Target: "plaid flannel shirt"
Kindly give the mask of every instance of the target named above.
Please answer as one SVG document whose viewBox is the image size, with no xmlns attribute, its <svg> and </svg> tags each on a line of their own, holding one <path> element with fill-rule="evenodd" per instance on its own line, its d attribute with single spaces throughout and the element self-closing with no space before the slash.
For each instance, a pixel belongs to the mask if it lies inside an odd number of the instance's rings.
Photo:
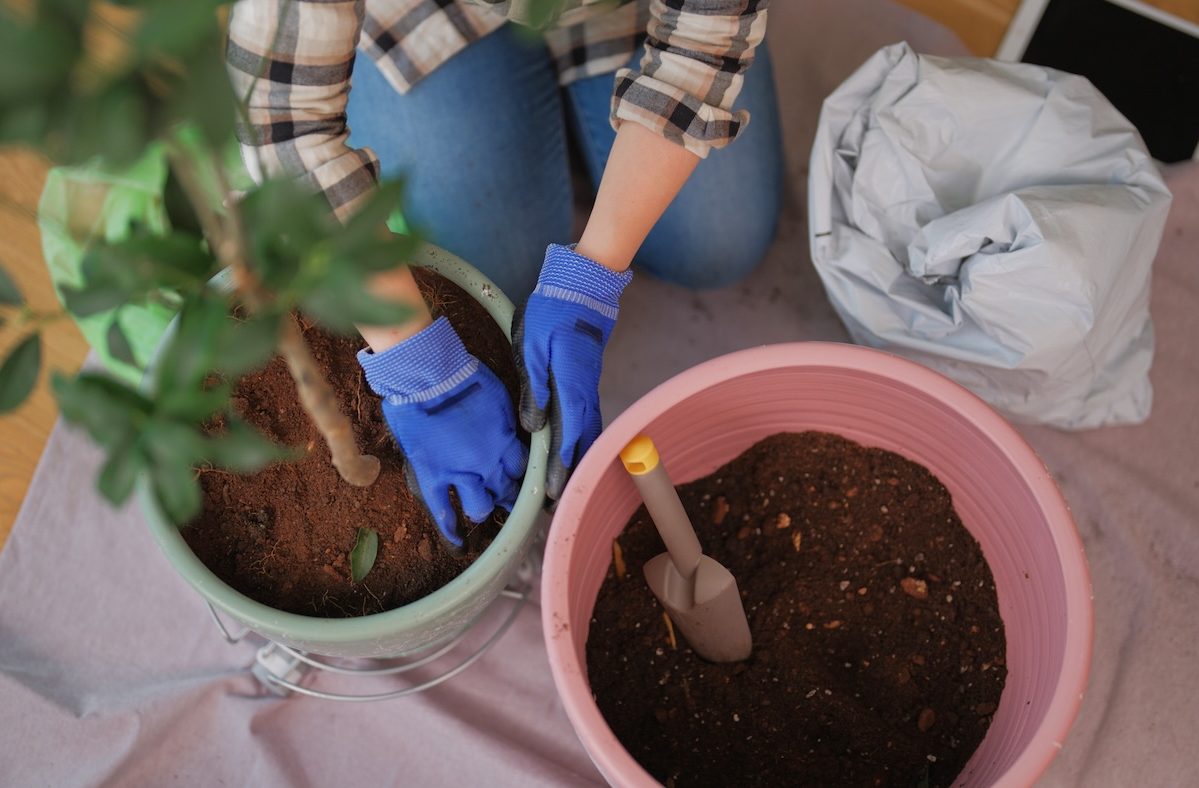
<svg viewBox="0 0 1199 788">
<path fill-rule="evenodd" d="M 236 90 L 249 98 L 249 122 L 238 129 L 248 164 L 256 176 L 285 173 L 305 177 L 327 197 L 336 214 L 344 220 L 377 180 L 380 166 L 372 150 L 349 148 L 345 108 L 356 49 L 370 57 L 401 94 L 452 56 L 508 21 L 528 22 L 532 0 L 239 0 L 231 13 L 226 59 Z M 747 112 L 731 110 L 765 29 L 769 0 L 566 0 L 544 37 L 563 83 L 615 71 L 611 122 L 634 121 L 701 156 L 732 141 L 750 120 Z M 644 40 L 647 50 L 638 69 L 621 68 Z"/>
</svg>

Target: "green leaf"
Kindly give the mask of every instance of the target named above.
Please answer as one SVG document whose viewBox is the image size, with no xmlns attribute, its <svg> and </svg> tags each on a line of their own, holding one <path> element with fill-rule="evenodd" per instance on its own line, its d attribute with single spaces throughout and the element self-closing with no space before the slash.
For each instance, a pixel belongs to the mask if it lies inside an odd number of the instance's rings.
<svg viewBox="0 0 1199 788">
<path fill-rule="evenodd" d="M 187 422 L 159 417 L 147 423 L 141 435 L 143 445 L 154 463 L 191 469 L 208 461 L 209 457 L 208 437 L 202 432 L 199 423 Z"/>
<path fill-rule="evenodd" d="M 140 228 L 135 228 L 132 237 L 116 243 L 96 244 L 87 251 L 81 264 L 83 283 L 80 287 L 63 287 L 63 298 L 68 311 L 78 317 L 86 317 L 116 308 L 127 303 L 138 303 L 148 299 L 165 288 L 186 294 L 201 292 L 217 268 L 215 261 L 204 247 L 199 237 L 185 232 L 172 232 L 160 237 Z"/>
<path fill-rule="evenodd" d="M 351 252 L 338 249 L 334 257 L 333 266 L 338 269 L 348 269 L 363 277 L 367 274 L 395 269 L 410 260 L 418 245 L 417 239 L 409 235 L 393 234 L 387 237 L 378 237 L 370 242 L 356 247 Z"/>
<path fill-rule="evenodd" d="M 225 65 L 219 37 L 207 41 L 185 60 L 186 77 L 175 82 L 167 107 L 167 122 L 194 124 L 209 144 L 217 148 L 232 140 L 237 117 L 237 101 Z"/>
<path fill-rule="evenodd" d="M 177 57 L 193 52 L 203 47 L 220 41 L 220 29 L 216 8 L 228 0 L 187 0 L 187 2 L 143 2 L 147 8 L 141 26 L 135 37 L 136 44 L 146 53 L 157 53 Z"/>
<path fill-rule="evenodd" d="M 118 320 L 114 318 L 106 333 L 106 342 L 108 351 L 115 359 L 134 366 L 139 366 L 134 356 L 132 348 L 119 324 Z"/>
<path fill-rule="evenodd" d="M 126 290 L 110 284 L 99 284 L 80 288 L 69 286 L 62 286 L 63 301 L 67 310 L 75 317 L 84 318 L 115 309 L 134 300 Z"/>
<path fill-rule="evenodd" d="M 79 31 L 64 20 L 43 17 L 32 24 L 20 20 L 7 8 L 0 8 L 0 109 L 7 111 L 10 106 L 49 95 L 54 91 L 63 90 L 78 53 L 77 46 Z"/>
<path fill-rule="evenodd" d="M 36 385 L 41 364 L 41 349 L 40 334 L 33 333 L 17 345 L 0 367 L 0 414 L 12 411 L 25 401 Z"/>
<path fill-rule="evenodd" d="M 217 263 L 205 247 L 199 235 L 176 230 L 161 236 L 137 226 L 130 237 L 117 243 L 96 245 L 89 250 L 80 266 L 86 281 L 110 282 L 121 285 L 131 291 L 154 289 L 161 287 L 204 286 L 216 271 Z"/>
<path fill-rule="evenodd" d="M 51 151 L 56 159 L 69 163 L 81 163 L 99 155 L 108 163 L 118 166 L 131 163 L 143 154 L 153 134 L 149 124 L 150 108 L 153 98 L 147 95 L 137 76 L 129 76 L 108 86 L 102 91 L 93 95 L 71 96 L 61 125 L 63 133 L 61 144 Z"/>
<path fill-rule="evenodd" d="M 200 388 L 184 388 L 167 391 L 159 391 L 156 397 L 155 408 L 157 413 L 172 418 L 198 422 L 205 421 L 217 412 L 225 409 L 228 404 L 232 389 L 230 383 L 223 382 Z"/>
<path fill-rule="evenodd" d="M 350 251 L 359 246 L 366 246 L 381 237 L 385 231 L 387 220 L 401 203 L 403 188 L 402 181 L 381 182 L 336 236 L 339 248 Z"/>
<path fill-rule="evenodd" d="M 0 304 L 9 305 L 20 305 L 24 301 L 16 284 L 8 273 L 2 268 L 0 268 Z"/>
<path fill-rule="evenodd" d="M 250 190 L 238 204 L 249 239 L 252 267 L 266 288 L 277 293 L 306 290 L 320 285 L 329 268 L 328 254 L 324 255 L 324 267 L 316 266 L 317 270 L 307 283 L 297 282 L 303 263 L 319 258 L 314 252 L 337 227 L 325 199 L 291 180 L 277 180 L 266 182 Z"/>
<path fill-rule="evenodd" d="M 132 491 L 138 475 L 146 466 L 146 458 L 138 447 L 136 440 L 130 440 L 112 451 L 106 461 L 97 480 L 97 487 L 104 497 L 115 506 L 119 506 L 127 500 Z"/>
<path fill-rule="evenodd" d="M 206 297 L 193 299 L 187 302 L 180 313 L 176 332 L 160 357 L 157 376 L 159 389 L 165 394 L 187 389 L 198 390 L 203 388 L 206 380 L 216 369 L 222 334 L 230 320 L 225 302 L 215 298 Z"/>
<path fill-rule="evenodd" d="M 221 371 L 234 378 L 261 367 L 274 356 L 277 348 L 280 328 L 280 315 L 267 313 L 253 315 L 245 320 L 229 319 L 220 341 L 220 350 L 217 360 L 218 367 Z"/>
<path fill-rule="evenodd" d="M 357 534 L 357 542 L 350 554 L 351 574 L 353 582 L 359 582 L 370 572 L 376 560 L 378 548 L 378 535 L 373 529 L 359 528 Z"/>
<path fill-rule="evenodd" d="M 56 372 L 52 379 L 52 386 L 62 414 L 69 422 L 83 426 L 97 443 L 109 449 L 115 449 L 146 422 L 153 409 L 153 403 L 137 391 L 123 383 L 101 374 L 87 372 L 71 378 Z"/>
<path fill-rule="evenodd" d="M 44 102 L 4 108 L 0 115 L 0 141 L 11 143 L 20 143 L 35 147 L 44 146 L 53 119 L 53 108 Z"/>
<path fill-rule="evenodd" d="M 251 473 L 273 463 L 295 458 L 296 452 L 286 447 L 275 444 L 253 427 L 243 421 L 230 419 L 226 430 L 222 435 L 212 437 L 209 447 L 209 458 L 217 466 L 239 473 Z"/>
<path fill-rule="evenodd" d="M 376 297 L 355 282 L 340 286 L 331 280 L 328 287 L 315 290 L 301 301 L 303 310 L 314 317 L 323 325 L 333 331 L 344 334 L 352 334 L 358 325 L 386 326 L 401 323 L 411 315 L 411 309 L 406 305 Z"/>
<path fill-rule="evenodd" d="M 163 203 L 172 229 L 178 231 L 187 233 L 198 237 L 204 235 L 195 209 L 184 192 L 174 169 L 169 169 L 167 178 L 163 191 Z"/>
<path fill-rule="evenodd" d="M 200 512 L 202 504 L 202 496 L 195 470 L 189 465 L 165 462 L 157 462 L 150 465 L 151 480 L 155 497 L 167 517 L 178 526 L 184 525 Z"/>
</svg>

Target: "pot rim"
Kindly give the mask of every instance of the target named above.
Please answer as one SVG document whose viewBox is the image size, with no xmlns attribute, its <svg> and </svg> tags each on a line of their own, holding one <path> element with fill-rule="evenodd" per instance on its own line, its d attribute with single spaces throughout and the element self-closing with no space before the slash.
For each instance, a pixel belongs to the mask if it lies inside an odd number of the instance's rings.
<svg viewBox="0 0 1199 788">
<path fill-rule="evenodd" d="M 172 565 L 204 598 L 253 629 L 285 632 L 289 638 L 337 644 L 380 639 L 400 630 L 417 628 L 451 613 L 464 597 L 470 597 L 488 585 L 490 580 L 506 570 L 537 523 L 544 499 L 545 477 L 549 446 L 549 426 L 531 436 L 529 461 L 516 504 L 496 538 L 470 566 L 451 581 L 422 598 L 392 610 L 351 618 L 324 618 L 281 611 L 246 596 L 221 580 L 189 549 L 178 528 L 169 522 L 153 497 L 143 475 L 138 481 L 137 495 L 153 537 Z M 443 249 L 424 242 L 413 255 L 412 264 L 438 272 L 473 296 L 487 311 L 510 342 L 514 306 L 498 286 L 471 265 Z M 227 270 L 213 278 L 215 287 L 229 287 Z M 164 347 L 177 322 L 173 320 L 158 348 Z M 153 360 L 147 370 L 143 385 L 152 380 Z"/>
<path fill-rule="evenodd" d="M 1063 575 L 1067 612 L 1065 653 L 1086 655 L 1084 666 L 1062 665 L 1047 712 L 1028 746 L 1000 779 L 1002 784 L 1031 785 L 1054 759 L 1077 715 L 1089 678 L 1094 629 L 1090 574 L 1081 539 L 1066 502 L 1044 463 L 1015 428 L 975 394 L 933 370 L 890 353 L 850 344 L 826 342 L 795 342 L 760 346 L 727 354 L 683 371 L 643 396 L 610 424 L 580 462 L 557 507 L 548 538 L 541 585 L 542 626 L 554 681 L 568 716 L 597 767 L 613 785 L 650 786 L 659 785 L 627 751 L 608 727 L 591 694 L 585 664 L 576 654 L 571 634 L 560 625 L 569 619 L 568 575 L 570 550 L 581 527 L 580 519 L 595 480 L 618 457 L 620 449 L 647 425 L 693 394 L 735 378 L 785 366 L 849 370 L 897 380 L 928 394 L 973 422 L 1013 464 L 1047 517 Z"/>
</svg>

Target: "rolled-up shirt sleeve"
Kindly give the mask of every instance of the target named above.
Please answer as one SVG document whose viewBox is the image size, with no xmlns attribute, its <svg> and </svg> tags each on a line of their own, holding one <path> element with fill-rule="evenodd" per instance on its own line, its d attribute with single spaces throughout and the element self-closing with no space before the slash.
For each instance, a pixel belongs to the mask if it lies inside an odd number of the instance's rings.
<svg viewBox="0 0 1199 788">
<path fill-rule="evenodd" d="M 651 0 L 645 52 L 638 70 L 625 68 L 617 72 L 611 110 L 611 122 L 615 129 L 624 121 L 635 121 L 703 158 L 714 148 L 721 148 L 734 140 L 750 120 L 748 111 L 732 109 L 755 53 L 765 34 L 769 0 Z"/>
<path fill-rule="evenodd" d="M 356 47 L 363 22 L 365 0 L 291 0 L 239 0 L 230 14 L 226 62 L 237 96 L 248 98 L 247 115 L 238 126 L 238 136 L 247 165 L 256 178 L 285 175 L 303 178 L 324 195 L 337 216 L 343 220 L 352 214 L 359 201 L 370 192 L 378 180 L 379 163 L 371 149 L 351 149 L 345 112 Z"/>
</svg>

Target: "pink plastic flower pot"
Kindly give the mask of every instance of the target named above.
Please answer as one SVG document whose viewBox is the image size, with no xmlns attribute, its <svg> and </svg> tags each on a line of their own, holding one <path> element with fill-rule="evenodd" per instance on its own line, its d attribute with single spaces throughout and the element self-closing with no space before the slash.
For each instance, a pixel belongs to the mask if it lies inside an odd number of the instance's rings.
<svg viewBox="0 0 1199 788">
<path fill-rule="evenodd" d="M 640 501 L 618 459 L 619 450 L 641 431 L 654 438 L 676 484 L 707 475 L 764 437 L 782 431 L 822 430 L 898 453 L 926 466 L 948 487 L 965 527 L 978 539 L 994 575 L 1007 641 L 1008 680 L 989 732 L 954 785 L 1023 787 L 1032 783 L 1053 759 L 1077 713 L 1089 674 L 1093 621 L 1089 573 L 1081 542 L 1065 502 L 1042 462 L 1012 427 L 977 397 L 935 372 L 888 354 L 847 344 L 799 343 L 760 347 L 721 357 L 686 371 L 653 390 L 614 421 L 580 463 L 558 507 L 549 538 L 542 580 L 543 624 L 553 675 L 567 712 L 587 752 L 610 783 L 620 786 L 657 785 L 617 741 L 593 700 L 587 679 L 585 647 L 592 607 L 611 559 L 611 545 Z"/>
</svg>

